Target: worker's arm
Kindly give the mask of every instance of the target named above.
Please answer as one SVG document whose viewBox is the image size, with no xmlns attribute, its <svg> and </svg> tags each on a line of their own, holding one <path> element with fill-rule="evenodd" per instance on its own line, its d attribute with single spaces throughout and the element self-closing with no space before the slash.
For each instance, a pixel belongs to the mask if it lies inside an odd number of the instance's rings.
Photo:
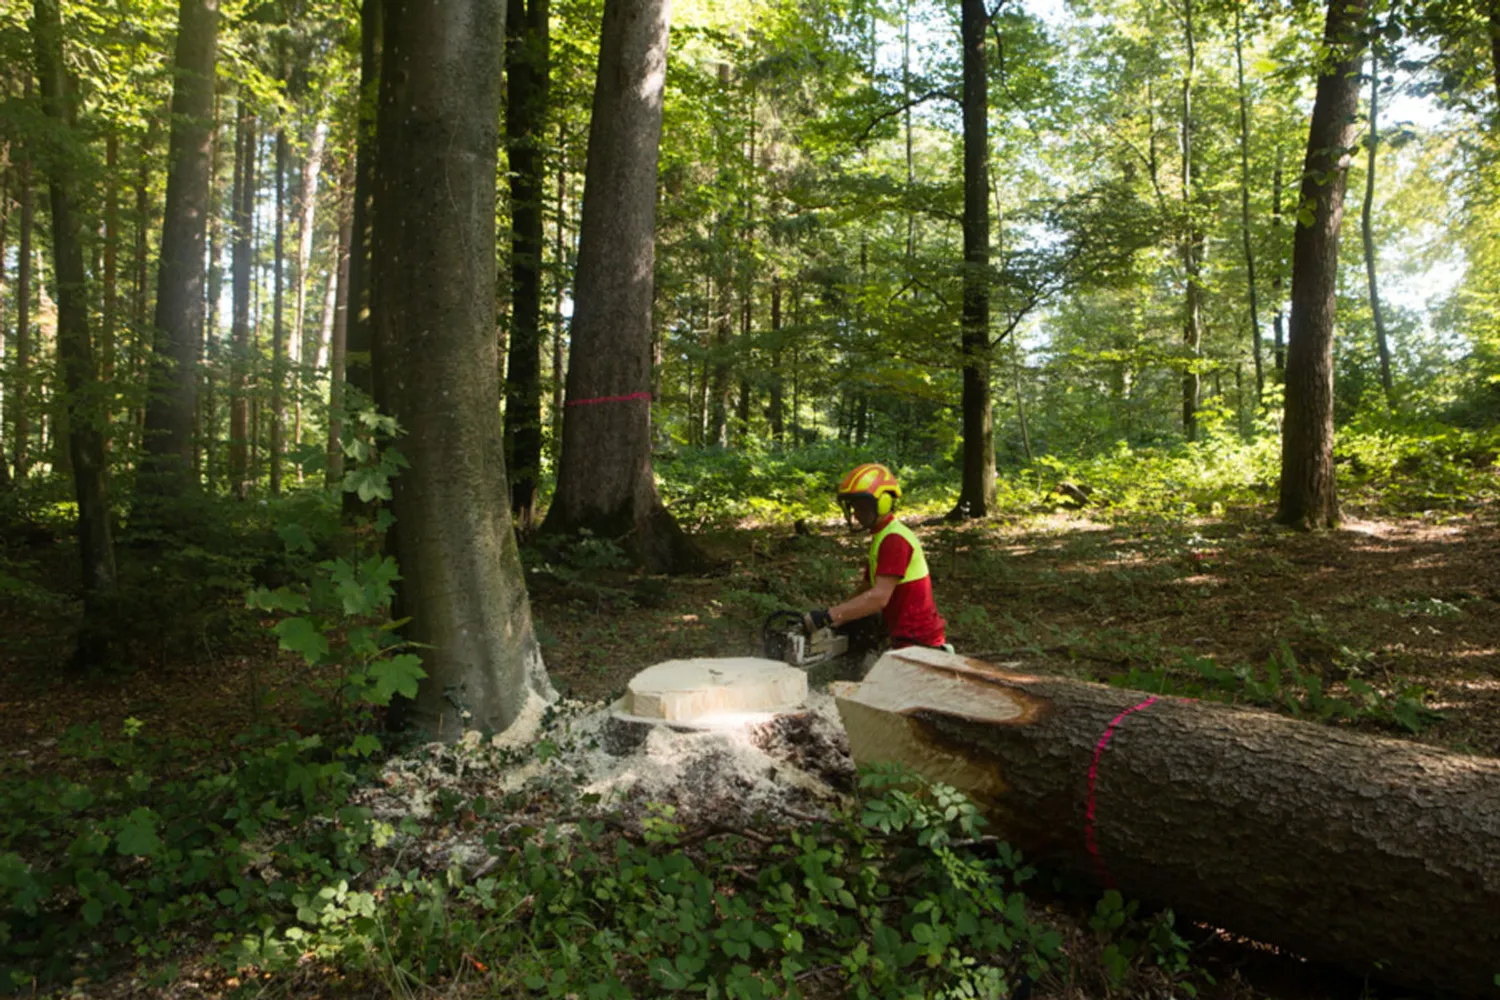
<svg viewBox="0 0 1500 1000">
<path fill-rule="evenodd" d="M 883 575 L 876 577 L 874 584 L 867 590 L 849 600 L 828 609 L 828 613 L 835 626 L 881 612 L 887 606 L 896 587 L 900 581 L 900 577 Z"/>
</svg>

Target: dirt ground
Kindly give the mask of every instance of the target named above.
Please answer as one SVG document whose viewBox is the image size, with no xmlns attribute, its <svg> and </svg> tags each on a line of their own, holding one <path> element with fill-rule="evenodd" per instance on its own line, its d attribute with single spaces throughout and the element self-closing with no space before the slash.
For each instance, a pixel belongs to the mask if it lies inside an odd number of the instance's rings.
<svg viewBox="0 0 1500 1000">
<path fill-rule="evenodd" d="M 1471 753 L 1500 756 L 1500 530 L 1491 511 L 1447 519 L 1350 520 L 1340 531 L 1308 535 L 1275 527 L 1257 510 L 1193 524 L 1102 524 L 1077 511 L 1016 523 L 955 527 L 936 521 L 917 526 L 933 570 L 935 595 L 958 651 L 983 658 L 1025 661 L 1031 669 L 1102 681 L 1135 669 L 1173 668 L 1184 655 L 1212 658 L 1222 666 L 1261 665 L 1285 644 L 1302 668 L 1314 668 L 1333 685 L 1353 675 L 1386 692 L 1418 685 L 1443 716 L 1413 738 Z M 543 579 L 533 581 L 533 601 L 552 678 L 559 687 L 583 698 L 604 697 L 620 689 L 637 670 L 671 656 L 751 654 L 759 649 L 759 622 L 770 607 L 814 607 L 853 592 L 865 541 L 830 523 L 811 536 L 763 529 L 709 540 L 733 567 L 720 577 L 665 582 L 647 594 L 591 594 Z"/>
<path fill-rule="evenodd" d="M 959 652 L 999 660 L 1023 660 L 1031 670 L 1102 680 L 1130 671 L 1179 670 L 1183 656 L 1212 658 L 1221 665 L 1260 664 L 1284 646 L 1332 686 L 1355 676 L 1383 691 L 1419 689 L 1441 717 L 1416 734 L 1382 730 L 1467 753 L 1500 756 L 1500 528 L 1493 508 L 1457 516 L 1350 520 L 1340 531 L 1308 535 L 1273 527 L 1262 510 L 1243 510 L 1205 521 L 1106 523 L 1077 510 L 956 527 L 939 521 L 915 524 L 932 565 L 936 597 Z M 761 620 L 774 608 L 823 606 L 853 592 L 866 540 L 830 522 L 805 531 L 751 526 L 704 536 L 704 543 L 725 562 L 720 572 L 703 578 L 663 579 L 616 573 L 564 580 L 541 572 L 528 576 L 534 615 L 552 680 L 566 696 L 591 701 L 611 696 L 643 667 L 673 657 L 756 653 Z M 73 608 L 43 604 L 0 589 L 0 775 L 44 771 L 69 725 L 94 723 L 114 734 L 130 716 L 154 730 L 219 740 L 274 712 L 305 669 L 252 630 L 240 638 L 211 630 L 189 644 L 195 655 L 163 655 L 141 670 L 115 677 L 75 678 L 62 671 Z M 1255 990 L 1224 996 L 1359 997 L 1360 985 L 1271 955 L 1255 969 Z M 66 545 L 35 539 L 7 556 L 26 563 L 39 581 L 71 559 Z M 1245 949 L 1227 946 L 1229 968 L 1243 965 Z"/>
</svg>

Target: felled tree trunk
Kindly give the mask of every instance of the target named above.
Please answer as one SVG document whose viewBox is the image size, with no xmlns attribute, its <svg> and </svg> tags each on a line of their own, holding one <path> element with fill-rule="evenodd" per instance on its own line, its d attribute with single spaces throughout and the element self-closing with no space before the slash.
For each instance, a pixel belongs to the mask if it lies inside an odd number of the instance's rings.
<svg viewBox="0 0 1500 1000">
<path fill-rule="evenodd" d="M 1090 875 L 1133 896 L 1169 903 L 1185 915 L 1348 968 L 1398 982 L 1493 997 L 1500 963 L 1500 859 L 1500 760 L 1455 755 L 1417 744 L 1313 725 L 1258 711 L 1008 671 L 940 651 L 904 650 L 886 655 L 863 682 L 835 692 L 857 764 L 896 760 L 969 793 L 1009 841 L 1038 860 Z"/>
</svg>

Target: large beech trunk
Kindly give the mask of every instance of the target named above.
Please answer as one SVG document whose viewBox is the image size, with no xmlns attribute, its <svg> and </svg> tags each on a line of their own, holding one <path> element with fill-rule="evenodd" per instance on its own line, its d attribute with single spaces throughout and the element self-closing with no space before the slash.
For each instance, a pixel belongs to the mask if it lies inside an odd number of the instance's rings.
<svg viewBox="0 0 1500 1000">
<path fill-rule="evenodd" d="M 992 351 L 990 332 L 990 210 L 986 34 L 990 19 L 982 0 L 963 0 L 961 17 L 963 56 L 963 137 L 964 203 L 963 226 L 964 253 L 962 327 L 963 382 L 962 389 L 962 487 L 959 499 L 949 515 L 951 519 L 983 518 L 993 511 L 996 497 L 996 473 L 989 369 Z"/>
<path fill-rule="evenodd" d="M 145 495 L 174 496 L 198 483 L 192 474 L 205 297 L 205 241 L 211 202 L 211 176 L 218 0 L 181 0 L 179 12 L 167 190 L 164 214 L 153 347 L 149 371 L 149 394 L 145 415 L 144 461 L 137 487 Z"/>
<path fill-rule="evenodd" d="M 57 295 L 57 354 L 66 393 L 61 409 L 70 427 L 67 442 L 78 510 L 76 531 L 83 583 L 84 619 L 73 661 L 79 669 L 101 666 L 108 651 L 107 632 L 116 576 L 102 426 L 103 409 L 94 402 L 102 398 L 89 330 L 89 292 L 84 264 L 81 217 L 76 199 L 80 176 L 86 176 L 88 164 L 79 161 L 60 145 L 50 150 L 48 175 Z M 61 12 L 58 0 L 35 0 L 33 31 L 37 74 L 45 113 L 57 129 L 56 141 L 76 124 L 64 54 Z"/>
<path fill-rule="evenodd" d="M 504 7 L 496 0 L 390 0 L 384 6 L 386 43 L 380 87 L 373 199 L 374 235 L 372 302 L 373 355 L 378 401 L 405 429 L 398 446 L 411 465 L 393 480 L 395 548 L 401 569 L 400 600 L 408 638 L 419 645 L 427 673 L 411 711 L 413 721 L 440 738 L 455 739 L 467 728 L 504 730 L 519 720 L 539 718 L 540 702 L 553 697 L 535 637 L 510 513 L 502 444 L 495 330 L 495 201 L 500 63 Z"/>
<path fill-rule="evenodd" d="M 1262 712 L 1011 671 L 941 651 L 906 649 L 883 656 L 862 683 L 839 685 L 836 695 L 857 764 L 897 760 L 971 795 L 1007 840 L 1039 860 L 1091 876 L 1134 896 L 1168 903 L 1185 915 L 1383 979 L 1480 996 L 1498 995 L 1494 980 L 1500 965 L 1500 800 L 1500 760 L 1456 755 L 1421 745 L 1300 722 Z"/>
<path fill-rule="evenodd" d="M 1339 240 L 1344 199 L 1359 103 L 1359 76 L 1366 39 L 1362 26 L 1370 0 L 1330 0 L 1323 39 L 1330 52 L 1318 80 L 1303 175 L 1293 254 L 1290 322 L 1287 348 L 1278 523 L 1309 530 L 1336 527 L 1340 521 L 1334 461 L 1334 344 Z M 1311 221 L 1302 217 L 1310 207 Z"/>
<path fill-rule="evenodd" d="M 651 465 L 651 332 L 657 167 L 669 25 L 667 0 L 609 0 L 604 8 L 582 212 L 562 453 L 556 492 L 543 529 L 562 534 L 584 528 L 622 544 L 637 561 L 656 572 L 687 572 L 703 567 L 707 559 L 682 530 L 658 497 Z"/>
</svg>

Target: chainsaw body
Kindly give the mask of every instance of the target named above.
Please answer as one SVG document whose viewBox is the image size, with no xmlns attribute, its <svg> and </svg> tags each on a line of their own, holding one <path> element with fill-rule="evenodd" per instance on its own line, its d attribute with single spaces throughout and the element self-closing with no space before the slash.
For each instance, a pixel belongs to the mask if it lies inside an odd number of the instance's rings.
<svg viewBox="0 0 1500 1000">
<path fill-rule="evenodd" d="M 765 657 L 803 668 L 819 664 L 849 652 L 849 637 L 829 627 L 811 629 L 801 612 L 784 610 L 772 613 L 765 621 L 762 632 L 763 653 Z"/>
</svg>

